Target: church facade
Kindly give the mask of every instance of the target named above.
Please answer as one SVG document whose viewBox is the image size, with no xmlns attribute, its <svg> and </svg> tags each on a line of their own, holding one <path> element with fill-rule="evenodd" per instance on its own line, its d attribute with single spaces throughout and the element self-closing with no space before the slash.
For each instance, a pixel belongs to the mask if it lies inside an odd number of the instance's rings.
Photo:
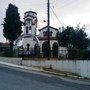
<svg viewBox="0 0 90 90">
<path fill-rule="evenodd" d="M 28 11 L 24 13 L 24 24 L 23 22 L 24 26 L 24 35 L 29 35 L 30 34 L 38 38 L 39 42 L 40 49 L 40 53 L 41 53 L 43 57 L 43 48 L 45 48 L 45 45 L 43 45 L 47 42 L 48 38 L 48 27 L 46 26 L 38 30 L 39 31 L 39 35 L 36 35 L 37 25 L 37 20 L 38 22 L 37 17 L 37 13 L 32 11 Z M 61 50 L 62 48 L 59 47 L 58 42 L 56 38 L 56 34 L 58 33 L 58 29 L 55 28 L 50 26 L 49 28 L 50 28 L 49 34 L 50 36 L 50 43 L 51 57 L 52 57 L 56 54 L 58 54 L 56 56 L 58 57 L 60 52 L 59 49 Z M 23 49 L 24 48 L 30 47 L 28 48 L 33 49 L 34 49 L 36 44 L 37 44 L 34 39 L 35 38 L 24 38 L 22 42 Z M 57 53 L 53 53 L 53 51 L 57 52 Z M 66 50 L 65 47 L 64 49 Z"/>
<path fill-rule="evenodd" d="M 59 30 L 50 26 L 49 29 L 50 29 L 49 33 L 50 41 L 50 47 L 51 53 L 51 57 L 54 57 L 54 55 L 57 57 L 58 57 L 58 46 L 59 48 L 58 42 L 56 38 L 56 35 L 58 31 Z M 44 45 L 46 41 L 48 44 L 48 27 L 46 27 L 48 26 L 44 27 L 40 29 L 39 28 L 39 33 L 38 38 L 40 42 L 41 52 L 42 53 L 43 53 L 43 49 L 45 45 Z M 56 49 L 54 51 L 57 53 L 53 53 L 53 49 Z M 55 54 L 56 54 L 57 55 L 55 55 Z"/>
</svg>

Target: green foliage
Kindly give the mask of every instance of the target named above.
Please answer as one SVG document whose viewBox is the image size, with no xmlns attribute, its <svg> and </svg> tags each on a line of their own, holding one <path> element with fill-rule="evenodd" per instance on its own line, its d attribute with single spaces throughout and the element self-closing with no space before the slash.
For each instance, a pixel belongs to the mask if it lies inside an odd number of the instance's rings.
<svg viewBox="0 0 90 90">
<path fill-rule="evenodd" d="M 83 52 L 89 45 L 89 39 L 87 38 L 87 34 L 83 31 L 86 29 L 82 27 L 81 29 L 78 25 L 75 29 L 72 27 L 68 27 L 64 28 L 62 32 L 57 33 L 57 38 L 60 46 L 65 47 L 69 48 L 68 49 L 68 55 L 69 59 L 82 59 L 84 55 L 84 52 Z"/>
<path fill-rule="evenodd" d="M 82 50 L 75 48 L 72 48 L 68 49 L 68 58 L 71 59 L 83 59 L 83 50 Z"/>
<path fill-rule="evenodd" d="M 21 28 L 21 24 L 22 24 L 20 20 L 20 15 L 19 17 L 18 9 L 15 5 L 9 4 L 8 9 L 6 11 L 6 16 L 4 20 L 4 25 L 3 34 L 5 38 L 11 41 L 15 41 L 20 35 L 22 33 Z"/>
<path fill-rule="evenodd" d="M 84 52 L 83 59 L 87 59 L 90 60 L 90 50 L 85 50 Z"/>
<path fill-rule="evenodd" d="M 76 29 L 74 38 L 73 42 L 73 46 L 79 49 L 86 49 L 88 47 L 89 43 L 89 38 L 88 40 L 87 35 L 82 28 L 78 29 L 80 28 Z"/>
<path fill-rule="evenodd" d="M 68 51 L 68 58 L 71 59 L 82 59 L 87 60 L 88 59 L 89 61 L 90 57 L 90 50 L 82 50 L 74 48 L 70 48 Z"/>
<path fill-rule="evenodd" d="M 57 38 L 60 46 L 64 47 L 68 47 L 68 46 L 73 44 L 73 40 L 75 32 L 73 28 L 74 27 L 67 27 L 67 28 L 63 30 L 63 31 L 58 33 Z"/>
<path fill-rule="evenodd" d="M 8 9 L 6 11 L 6 18 L 5 16 L 3 27 L 4 27 L 3 32 L 4 37 L 10 41 L 10 45 L 11 53 L 12 55 L 13 43 L 21 34 L 23 32 L 21 31 L 22 27 L 22 22 L 20 21 L 20 17 L 18 11 L 18 9 L 15 5 L 9 4 Z"/>
<path fill-rule="evenodd" d="M 84 28 L 82 28 L 78 27 L 78 29 L 76 26 L 75 30 L 73 27 L 66 27 L 63 31 L 58 33 L 57 36 L 58 41 L 60 46 L 70 48 L 70 47 L 74 47 L 78 49 L 84 49 L 88 47 L 89 41 L 87 37 L 87 35 L 84 31 Z"/>
<path fill-rule="evenodd" d="M 10 51 L 11 50 L 7 49 L 5 51 L 5 57 L 10 57 L 11 55 Z"/>
</svg>

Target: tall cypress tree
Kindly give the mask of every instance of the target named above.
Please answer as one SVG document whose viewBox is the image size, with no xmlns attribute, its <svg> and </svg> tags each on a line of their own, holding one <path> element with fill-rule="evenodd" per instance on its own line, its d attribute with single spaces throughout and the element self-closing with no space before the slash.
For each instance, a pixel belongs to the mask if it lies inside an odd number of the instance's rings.
<svg viewBox="0 0 90 90">
<path fill-rule="evenodd" d="M 14 5 L 13 4 L 9 4 L 7 9 L 6 12 L 6 18 L 5 16 L 4 21 L 3 28 L 4 26 L 3 33 L 3 34 L 6 39 L 10 41 L 10 51 L 12 55 L 13 52 L 13 42 L 21 35 L 22 31 L 21 28 L 22 30 L 22 22 L 20 21 L 20 17 L 18 12 L 18 8 Z"/>
</svg>

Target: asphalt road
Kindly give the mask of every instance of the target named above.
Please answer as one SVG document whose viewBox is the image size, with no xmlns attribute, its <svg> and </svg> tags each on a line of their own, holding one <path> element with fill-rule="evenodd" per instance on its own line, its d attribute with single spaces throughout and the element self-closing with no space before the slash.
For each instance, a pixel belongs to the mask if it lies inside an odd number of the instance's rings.
<svg viewBox="0 0 90 90">
<path fill-rule="evenodd" d="M 78 84 L 68 82 L 61 80 L 63 79 L 56 78 L 50 75 L 41 75 L 34 73 L 26 73 L 21 71 L 13 70 L 8 68 L 2 67 L 0 65 L 0 90 L 90 90 L 90 86 L 86 86 Z"/>
</svg>

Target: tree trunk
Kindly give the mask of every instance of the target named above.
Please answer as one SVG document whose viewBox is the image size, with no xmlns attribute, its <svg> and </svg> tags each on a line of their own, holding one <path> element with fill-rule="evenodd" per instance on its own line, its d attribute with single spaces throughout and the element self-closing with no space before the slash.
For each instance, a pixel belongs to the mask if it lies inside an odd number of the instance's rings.
<svg viewBox="0 0 90 90">
<path fill-rule="evenodd" d="M 13 57 L 13 41 L 11 41 L 10 44 L 10 56 Z"/>
</svg>

